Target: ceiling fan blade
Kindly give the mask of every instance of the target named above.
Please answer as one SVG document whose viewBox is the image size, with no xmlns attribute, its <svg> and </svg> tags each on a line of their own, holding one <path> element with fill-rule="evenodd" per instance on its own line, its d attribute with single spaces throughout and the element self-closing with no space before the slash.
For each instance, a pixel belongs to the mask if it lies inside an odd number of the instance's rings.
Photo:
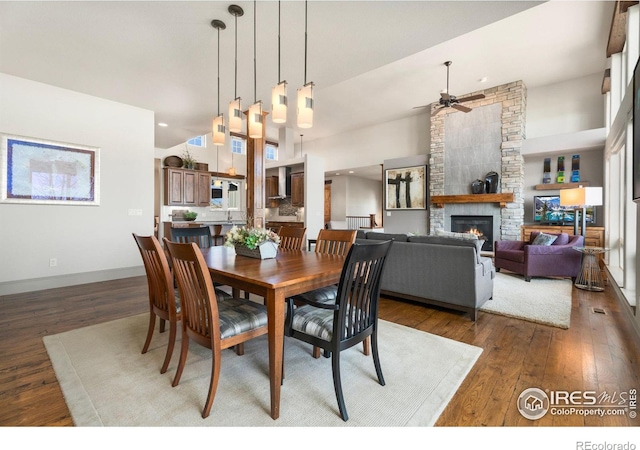
<svg viewBox="0 0 640 450">
<path fill-rule="evenodd" d="M 435 109 L 431 114 L 431 118 L 432 117 L 436 115 L 440 112 L 446 108 L 443 107 Z"/>
<path fill-rule="evenodd" d="M 478 95 L 474 95 L 458 99 L 458 102 L 463 102 L 481 99 L 485 98 L 485 95 L 483 94 L 476 94 Z"/>
<path fill-rule="evenodd" d="M 456 104 L 452 104 L 451 107 L 460 111 L 467 113 L 471 111 L 472 111 L 472 109 L 465 106 L 460 105 Z"/>
<path fill-rule="evenodd" d="M 446 100 L 450 100 L 451 96 L 447 92 L 443 92 L 439 95 L 441 95 L 442 99 Z"/>
<path fill-rule="evenodd" d="M 417 109 L 429 107 L 431 105 L 421 105 L 423 106 L 419 106 L 413 107 L 413 109 Z"/>
</svg>

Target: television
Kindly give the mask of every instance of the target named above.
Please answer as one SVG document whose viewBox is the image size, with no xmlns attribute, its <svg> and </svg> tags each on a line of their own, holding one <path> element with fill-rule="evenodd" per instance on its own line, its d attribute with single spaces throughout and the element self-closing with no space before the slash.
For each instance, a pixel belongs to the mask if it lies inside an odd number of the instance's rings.
<svg viewBox="0 0 640 450">
<path fill-rule="evenodd" d="M 560 195 L 547 195 L 545 196 L 534 196 L 534 219 L 535 223 L 560 225 L 569 224 L 573 225 L 575 221 L 575 209 L 582 209 L 578 206 L 560 206 Z M 595 207 L 591 206 L 586 206 L 586 223 L 591 224 L 595 223 Z"/>
</svg>

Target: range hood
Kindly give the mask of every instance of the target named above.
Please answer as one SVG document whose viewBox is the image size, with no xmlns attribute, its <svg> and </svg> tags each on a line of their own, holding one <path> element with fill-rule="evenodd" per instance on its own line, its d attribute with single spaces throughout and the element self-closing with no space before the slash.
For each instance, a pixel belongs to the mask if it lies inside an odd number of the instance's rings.
<svg viewBox="0 0 640 450">
<path fill-rule="evenodd" d="M 269 198 L 273 199 L 283 199 L 291 196 L 291 167 L 285 167 L 279 167 L 278 172 L 278 195 Z"/>
</svg>

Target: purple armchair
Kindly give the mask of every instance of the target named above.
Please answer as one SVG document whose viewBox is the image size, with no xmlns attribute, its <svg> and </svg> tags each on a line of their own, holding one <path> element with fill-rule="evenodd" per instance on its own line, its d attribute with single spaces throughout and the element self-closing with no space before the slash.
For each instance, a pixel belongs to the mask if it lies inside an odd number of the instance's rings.
<svg viewBox="0 0 640 450">
<path fill-rule="evenodd" d="M 544 233 L 559 236 L 551 245 L 531 245 L 540 232 L 532 231 L 529 242 L 515 241 L 496 241 L 494 249 L 495 257 L 494 264 L 497 272 L 502 268 L 518 274 L 522 274 L 527 282 L 534 276 L 571 277 L 574 282 L 581 268 L 582 254 L 572 248 L 584 245 L 584 237 L 579 235 L 569 235 L 565 233 Z"/>
</svg>

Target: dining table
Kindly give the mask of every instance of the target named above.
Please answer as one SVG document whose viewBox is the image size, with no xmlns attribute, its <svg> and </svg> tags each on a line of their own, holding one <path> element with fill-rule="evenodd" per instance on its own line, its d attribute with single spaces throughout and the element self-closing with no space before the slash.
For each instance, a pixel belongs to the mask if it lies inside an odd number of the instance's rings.
<svg viewBox="0 0 640 450">
<path fill-rule="evenodd" d="M 283 370 L 285 303 L 287 298 L 319 288 L 338 283 L 346 256 L 338 255 L 330 255 L 302 250 L 289 250 L 279 249 L 274 259 L 260 259 L 236 254 L 233 247 L 215 246 L 202 250 L 213 281 L 232 288 L 233 296 L 237 298 L 241 290 L 263 297 L 267 311 L 268 321 L 268 339 L 271 415 L 274 420 L 280 416 L 280 399 Z"/>
</svg>

